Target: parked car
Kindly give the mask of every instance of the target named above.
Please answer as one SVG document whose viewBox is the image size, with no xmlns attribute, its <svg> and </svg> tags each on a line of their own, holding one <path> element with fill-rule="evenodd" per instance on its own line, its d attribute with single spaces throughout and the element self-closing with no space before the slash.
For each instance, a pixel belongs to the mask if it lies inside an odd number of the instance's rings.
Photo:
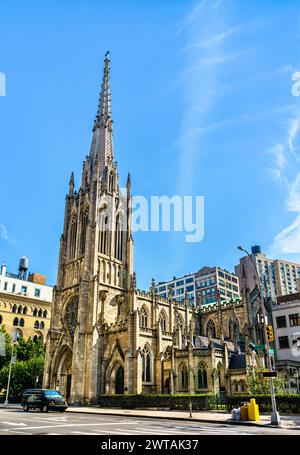
<svg viewBox="0 0 300 455">
<path fill-rule="evenodd" d="M 55 390 L 43 389 L 25 389 L 22 395 L 22 404 L 23 410 L 27 412 L 31 409 L 39 409 L 43 412 L 47 412 L 50 410 L 62 412 L 66 410 L 68 406 L 66 401 L 63 396 L 59 392 Z"/>
</svg>

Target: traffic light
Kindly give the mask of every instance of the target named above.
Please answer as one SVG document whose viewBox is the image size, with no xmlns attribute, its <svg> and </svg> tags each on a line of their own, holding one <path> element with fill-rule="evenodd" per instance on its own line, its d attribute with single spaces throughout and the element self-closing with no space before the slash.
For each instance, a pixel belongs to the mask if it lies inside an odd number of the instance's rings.
<svg viewBox="0 0 300 455">
<path fill-rule="evenodd" d="M 270 324 L 266 326 L 266 330 L 267 338 L 268 342 L 270 342 L 274 341 L 274 337 L 273 326 Z"/>
</svg>

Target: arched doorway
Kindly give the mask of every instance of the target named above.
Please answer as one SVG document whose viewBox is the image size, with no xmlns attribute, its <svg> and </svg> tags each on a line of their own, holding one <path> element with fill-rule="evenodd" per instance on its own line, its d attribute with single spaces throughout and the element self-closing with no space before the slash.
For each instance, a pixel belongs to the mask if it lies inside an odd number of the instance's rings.
<svg viewBox="0 0 300 455">
<path fill-rule="evenodd" d="M 66 399 L 69 399 L 71 395 L 72 371 L 72 352 L 69 346 L 64 345 L 60 350 L 57 358 L 53 372 L 53 387 L 57 389 Z"/>
<path fill-rule="evenodd" d="M 116 374 L 115 385 L 115 394 L 123 394 L 124 392 L 124 370 L 122 366 L 119 366 L 119 367 Z"/>
<path fill-rule="evenodd" d="M 164 385 L 164 393 L 166 394 L 170 394 L 170 378 L 167 378 Z"/>
</svg>

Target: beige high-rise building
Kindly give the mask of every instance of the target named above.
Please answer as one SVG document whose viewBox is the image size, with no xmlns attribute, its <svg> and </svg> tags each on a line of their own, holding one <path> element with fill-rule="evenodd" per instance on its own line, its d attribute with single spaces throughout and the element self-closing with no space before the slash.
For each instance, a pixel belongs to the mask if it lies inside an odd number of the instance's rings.
<svg viewBox="0 0 300 455">
<path fill-rule="evenodd" d="M 131 179 L 127 177 L 126 194 L 122 194 L 114 155 L 110 85 L 110 58 L 106 53 L 103 78 L 97 114 L 94 124 L 90 152 L 83 164 L 82 176 L 79 190 L 75 191 L 74 174 L 71 175 L 65 206 L 64 226 L 60 244 L 57 285 L 54 289 L 53 311 L 47 343 L 44 379 L 44 387 L 57 388 L 73 403 L 95 402 L 101 394 L 126 393 L 124 394 L 199 392 L 229 393 L 245 390 L 246 366 L 251 357 L 247 348 L 247 304 L 242 300 L 219 302 L 207 308 L 189 305 L 187 292 L 183 302 L 174 302 L 171 291 L 166 298 L 156 295 L 154 279 L 149 292 L 139 291 L 136 285 L 136 277 L 133 265 L 133 241 L 131 229 Z M 243 340 L 246 347 L 246 354 L 239 354 L 239 343 Z"/>
<path fill-rule="evenodd" d="M 266 255 L 261 252 L 260 246 L 253 246 L 251 249 L 251 257 L 256 265 L 260 279 L 260 285 L 267 288 L 268 296 L 275 300 L 276 297 L 294 293 L 298 291 L 297 280 L 300 276 L 300 264 L 284 260 L 267 258 Z M 240 259 L 240 263 L 235 268 L 236 275 L 239 277 L 241 291 L 247 287 L 251 292 L 255 287 L 256 282 L 255 277 L 255 270 L 252 261 L 248 256 L 245 256 Z"/>
</svg>

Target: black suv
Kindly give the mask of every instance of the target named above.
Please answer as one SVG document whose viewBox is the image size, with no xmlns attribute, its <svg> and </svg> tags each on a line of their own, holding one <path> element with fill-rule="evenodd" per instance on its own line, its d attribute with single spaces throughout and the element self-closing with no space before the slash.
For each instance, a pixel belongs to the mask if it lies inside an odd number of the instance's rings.
<svg viewBox="0 0 300 455">
<path fill-rule="evenodd" d="M 68 406 L 66 401 L 62 395 L 58 391 L 45 389 L 28 389 L 23 392 L 22 399 L 22 406 L 24 411 L 29 411 L 31 407 L 33 409 L 37 408 L 44 412 L 48 412 L 48 410 L 52 410 L 62 412 L 66 410 Z"/>
</svg>

